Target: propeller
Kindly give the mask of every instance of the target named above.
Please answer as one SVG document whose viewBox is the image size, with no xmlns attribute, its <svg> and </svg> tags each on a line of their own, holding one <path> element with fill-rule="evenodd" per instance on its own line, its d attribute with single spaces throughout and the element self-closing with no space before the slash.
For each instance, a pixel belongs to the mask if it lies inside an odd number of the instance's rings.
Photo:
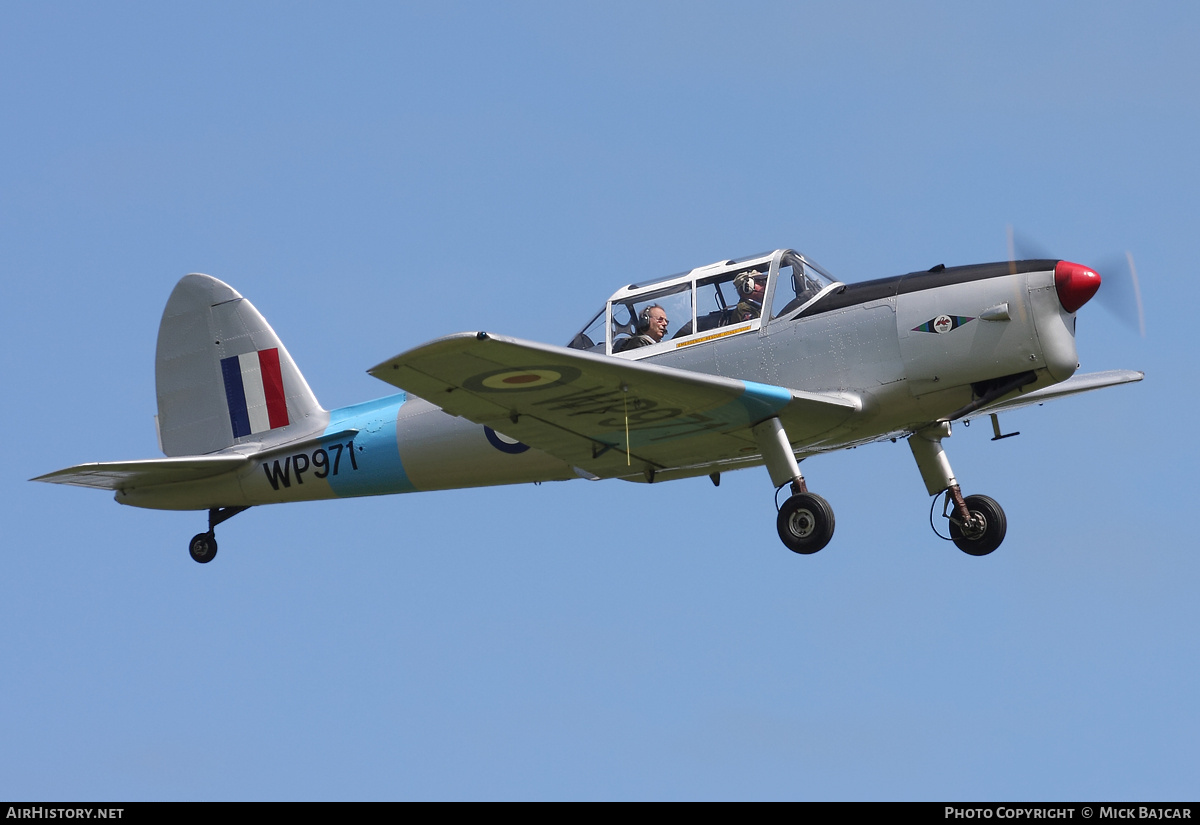
<svg viewBox="0 0 1200 825">
<path fill-rule="evenodd" d="M 1108 256 L 1101 260 L 1102 269 L 1097 269 L 1102 278 L 1102 286 L 1097 295 L 1098 301 L 1122 323 L 1134 330 L 1144 339 L 1146 335 L 1144 309 L 1136 267 L 1132 254 L 1128 251 L 1122 256 Z"/>
<path fill-rule="evenodd" d="M 1132 254 L 1127 251 L 1122 255 L 1108 255 L 1101 260 L 1100 265 L 1093 268 L 1101 277 L 1101 286 L 1097 294 L 1097 301 L 1119 321 L 1145 338 L 1144 309 L 1136 267 Z M 1017 235 L 1010 223 L 1007 227 L 1007 245 L 1010 264 L 1016 260 L 1037 259 L 1053 259 L 1057 257 L 1047 253 L 1036 243 L 1023 236 Z"/>
</svg>

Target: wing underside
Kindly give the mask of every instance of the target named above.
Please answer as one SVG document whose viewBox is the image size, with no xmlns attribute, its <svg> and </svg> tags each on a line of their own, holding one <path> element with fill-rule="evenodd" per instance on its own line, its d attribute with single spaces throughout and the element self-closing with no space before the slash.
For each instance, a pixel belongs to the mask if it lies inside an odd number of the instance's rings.
<svg viewBox="0 0 1200 825">
<path fill-rule="evenodd" d="M 1024 407 L 1100 389 L 1143 380 L 1144 372 L 1129 370 L 1110 370 L 1078 375 L 1060 383 L 1006 400 L 1001 400 L 982 408 L 970 416 L 1011 411 Z"/>
<path fill-rule="evenodd" d="M 741 381 L 481 333 L 460 333 L 411 350 L 368 370 L 377 378 L 426 399 L 450 413 L 490 427 L 600 477 L 626 476 L 697 464 L 750 458 L 759 452 L 749 428 L 764 420 L 779 415 L 795 445 L 810 445 L 862 407 L 860 401 L 852 395 L 807 393 L 770 385 Z"/>
</svg>

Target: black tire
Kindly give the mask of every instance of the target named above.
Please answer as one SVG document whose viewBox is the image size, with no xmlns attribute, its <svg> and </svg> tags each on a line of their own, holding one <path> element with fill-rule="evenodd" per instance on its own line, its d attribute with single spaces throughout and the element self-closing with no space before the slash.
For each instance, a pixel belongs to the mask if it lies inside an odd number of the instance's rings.
<svg viewBox="0 0 1200 825">
<path fill-rule="evenodd" d="M 204 564 L 210 562 L 216 556 L 218 547 L 215 537 L 212 533 L 201 533 L 193 537 L 189 545 L 189 552 L 194 561 Z"/>
<path fill-rule="evenodd" d="M 990 554 L 1000 546 L 1006 534 L 1006 518 L 1003 510 L 995 500 L 983 495 L 973 495 L 965 498 L 965 503 L 973 519 L 983 518 L 983 530 L 968 534 L 955 518 L 950 521 L 950 535 L 956 546 L 965 553 L 975 556 L 984 556 Z"/>
<path fill-rule="evenodd" d="M 788 549 L 799 554 L 813 554 L 824 548 L 832 538 L 835 522 L 833 510 L 826 500 L 819 496 L 811 493 L 803 493 L 789 497 L 780 508 L 777 520 L 777 528 L 780 538 Z"/>
</svg>

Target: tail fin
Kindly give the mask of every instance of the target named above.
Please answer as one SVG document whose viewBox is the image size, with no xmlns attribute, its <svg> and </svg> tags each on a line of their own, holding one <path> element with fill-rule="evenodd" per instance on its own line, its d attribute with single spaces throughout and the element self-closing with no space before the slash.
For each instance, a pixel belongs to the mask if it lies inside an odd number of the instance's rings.
<svg viewBox="0 0 1200 825">
<path fill-rule="evenodd" d="M 166 456 L 204 455 L 241 443 L 270 443 L 290 440 L 324 428 L 329 419 L 287 351 L 263 316 L 235 290 L 216 278 L 201 274 L 189 274 L 179 281 L 168 300 L 159 328 L 156 358 L 158 424 L 161 447 Z"/>
</svg>

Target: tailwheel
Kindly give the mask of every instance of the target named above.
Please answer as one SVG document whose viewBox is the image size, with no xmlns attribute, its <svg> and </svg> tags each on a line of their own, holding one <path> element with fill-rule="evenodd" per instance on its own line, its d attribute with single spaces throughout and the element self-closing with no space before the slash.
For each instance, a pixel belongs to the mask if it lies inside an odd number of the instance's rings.
<svg viewBox="0 0 1200 825">
<path fill-rule="evenodd" d="M 189 552 L 194 561 L 201 563 L 208 563 L 215 557 L 218 548 L 214 532 L 210 532 L 198 534 L 192 538 L 189 547 Z"/>
<path fill-rule="evenodd" d="M 824 548 L 832 538 L 835 524 L 834 514 L 831 507 L 826 500 L 815 494 L 805 492 L 791 496 L 783 504 L 779 511 L 777 519 L 777 527 L 780 538 L 788 549 L 799 554 L 813 554 Z"/>
<path fill-rule="evenodd" d="M 189 544 L 189 552 L 194 561 L 200 563 L 208 563 L 217 555 L 217 542 L 215 536 L 215 527 L 227 520 L 249 508 L 249 504 L 244 506 L 234 506 L 210 508 L 208 512 L 209 531 L 198 534 L 192 538 Z"/>
<path fill-rule="evenodd" d="M 996 501 L 985 495 L 971 495 L 963 499 L 971 518 L 970 524 L 964 524 L 960 518 L 951 515 L 949 528 L 951 538 L 958 548 L 969 555 L 982 556 L 989 554 L 999 547 L 1006 535 L 1006 520 L 1004 512 Z"/>
</svg>

